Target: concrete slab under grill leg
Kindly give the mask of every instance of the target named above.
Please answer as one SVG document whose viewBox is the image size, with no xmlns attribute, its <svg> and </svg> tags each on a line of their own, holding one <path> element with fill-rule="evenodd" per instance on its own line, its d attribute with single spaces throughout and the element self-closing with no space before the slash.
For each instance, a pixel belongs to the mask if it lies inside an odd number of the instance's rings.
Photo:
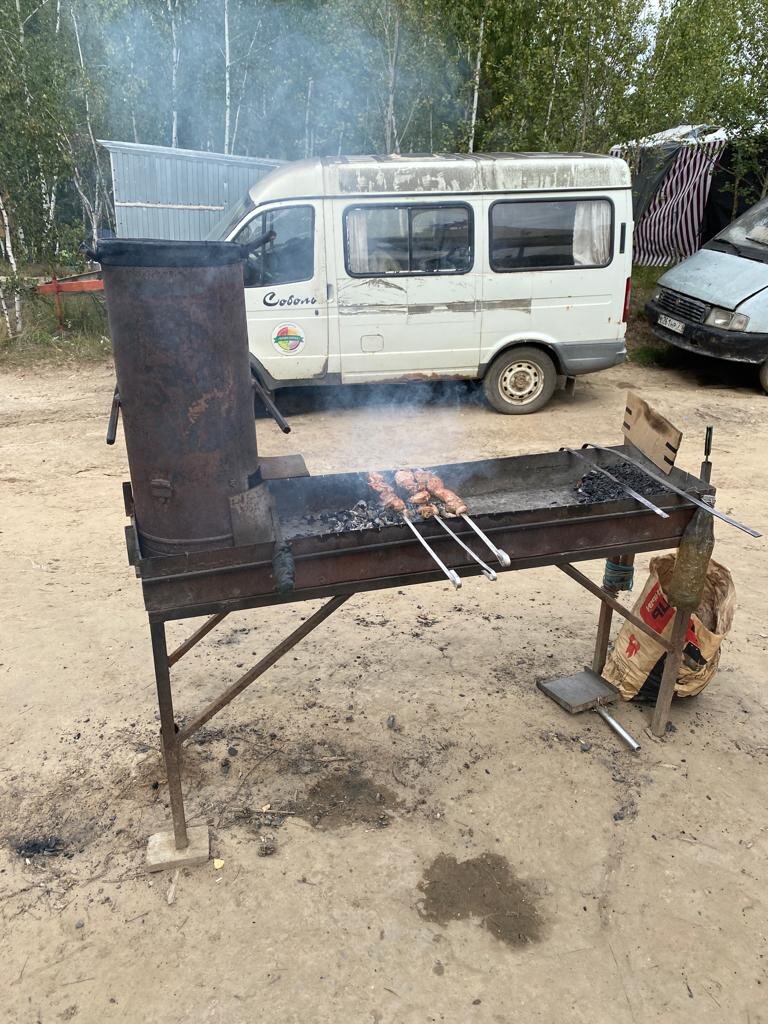
<svg viewBox="0 0 768 1024">
<path fill-rule="evenodd" d="M 146 870 L 150 872 L 173 868 L 196 866 L 207 862 L 210 854 L 209 835 L 208 827 L 204 825 L 187 828 L 189 844 L 184 850 L 177 850 L 173 832 L 159 832 L 150 836 L 147 843 Z"/>
<path fill-rule="evenodd" d="M 604 704 L 616 701 L 619 696 L 618 692 L 590 668 L 571 676 L 538 682 L 536 687 L 572 714 L 593 708 L 599 704 Z"/>
</svg>

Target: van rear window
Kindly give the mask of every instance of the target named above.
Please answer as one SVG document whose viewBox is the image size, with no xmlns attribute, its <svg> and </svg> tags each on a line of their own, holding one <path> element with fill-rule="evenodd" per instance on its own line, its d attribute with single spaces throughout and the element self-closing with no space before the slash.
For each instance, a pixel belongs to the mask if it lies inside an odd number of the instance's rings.
<svg viewBox="0 0 768 1024">
<path fill-rule="evenodd" d="M 374 276 L 466 273 L 472 267 L 472 210 L 462 203 L 437 206 L 413 205 L 352 207 L 346 210 L 344 217 L 346 271 L 351 276 Z"/>
<path fill-rule="evenodd" d="M 495 202 L 490 209 L 490 264 L 493 271 L 503 272 L 531 269 L 550 269 L 607 266 L 612 260 L 613 210 L 610 200 L 597 198 L 580 200 L 516 200 Z"/>
</svg>

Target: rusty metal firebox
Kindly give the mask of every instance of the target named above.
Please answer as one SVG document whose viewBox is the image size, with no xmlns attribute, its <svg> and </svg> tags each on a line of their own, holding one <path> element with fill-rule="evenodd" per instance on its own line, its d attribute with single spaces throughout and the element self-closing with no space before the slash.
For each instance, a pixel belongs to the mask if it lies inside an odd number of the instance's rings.
<svg viewBox="0 0 768 1024">
<path fill-rule="evenodd" d="M 385 522 L 356 530 L 326 529 L 324 514 L 348 508 L 369 495 L 361 473 L 310 477 L 300 457 L 258 459 L 248 357 L 240 247 L 230 243 L 170 243 L 117 240 L 103 243 L 100 252 L 115 355 L 117 386 L 108 439 L 113 439 L 118 400 L 123 411 L 131 481 L 124 486 L 129 557 L 140 579 L 149 620 L 176 852 L 181 859 L 189 844 L 181 782 L 182 747 L 189 737 L 355 593 L 441 580 L 447 567 L 457 586 L 463 577 L 478 577 L 486 554 L 477 537 L 503 558 L 490 574 L 552 564 L 601 600 L 593 667 L 599 673 L 605 660 L 613 611 L 630 619 L 637 629 L 653 632 L 616 600 L 616 592 L 599 587 L 571 565 L 571 561 L 608 557 L 630 566 L 636 553 L 677 547 L 703 494 L 715 495 L 705 471 L 701 480 L 675 468 L 648 502 L 630 496 L 580 504 L 573 487 L 583 473 L 582 456 L 570 450 L 436 467 L 447 485 L 461 492 L 473 519 L 453 519 L 450 537 L 435 523 Z M 287 602 L 328 599 L 277 646 L 199 713 L 176 722 L 169 670 L 231 612 Z M 682 652 L 688 613 L 677 612 L 671 642 L 651 633 L 668 654 L 652 725 L 655 733 L 663 733 Z M 209 615 L 187 640 L 169 654 L 166 644 L 166 621 Z M 594 465 L 615 470 L 628 451 L 624 446 L 589 452 Z"/>
<path fill-rule="evenodd" d="M 246 493 L 258 467 L 240 248 L 232 243 L 159 242 L 115 239 L 102 242 L 97 256 L 102 264 L 117 379 L 117 393 L 122 414 L 137 523 L 143 552 L 148 555 L 172 554 L 233 546 L 230 499 Z"/>
</svg>

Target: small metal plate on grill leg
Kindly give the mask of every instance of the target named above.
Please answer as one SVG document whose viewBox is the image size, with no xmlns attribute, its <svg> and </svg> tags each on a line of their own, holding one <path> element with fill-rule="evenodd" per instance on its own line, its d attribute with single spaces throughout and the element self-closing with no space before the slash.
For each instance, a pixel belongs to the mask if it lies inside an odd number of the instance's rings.
<svg viewBox="0 0 768 1024">
<path fill-rule="evenodd" d="M 615 702 L 619 697 L 619 693 L 592 670 L 586 669 L 578 674 L 536 683 L 539 689 L 570 713 L 575 714 L 605 704 Z"/>
</svg>

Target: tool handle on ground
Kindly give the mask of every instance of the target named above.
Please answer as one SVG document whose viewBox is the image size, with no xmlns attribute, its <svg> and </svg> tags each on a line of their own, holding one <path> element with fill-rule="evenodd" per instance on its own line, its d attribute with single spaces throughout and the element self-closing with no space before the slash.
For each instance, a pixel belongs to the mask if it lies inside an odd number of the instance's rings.
<svg viewBox="0 0 768 1024">
<path fill-rule="evenodd" d="M 606 711 L 604 707 L 599 705 L 594 708 L 595 711 L 606 723 L 624 742 L 634 753 L 640 749 L 640 745 L 621 725 L 615 718 Z"/>
<path fill-rule="evenodd" d="M 120 399 L 117 385 L 114 390 L 106 434 L 106 441 L 107 445 L 114 445 L 116 440 L 116 436 L 120 406 Z"/>
<path fill-rule="evenodd" d="M 268 413 L 275 421 L 283 433 L 290 433 L 292 429 L 282 414 L 258 379 L 252 375 L 252 385 L 254 392 L 262 402 Z"/>
</svg>

